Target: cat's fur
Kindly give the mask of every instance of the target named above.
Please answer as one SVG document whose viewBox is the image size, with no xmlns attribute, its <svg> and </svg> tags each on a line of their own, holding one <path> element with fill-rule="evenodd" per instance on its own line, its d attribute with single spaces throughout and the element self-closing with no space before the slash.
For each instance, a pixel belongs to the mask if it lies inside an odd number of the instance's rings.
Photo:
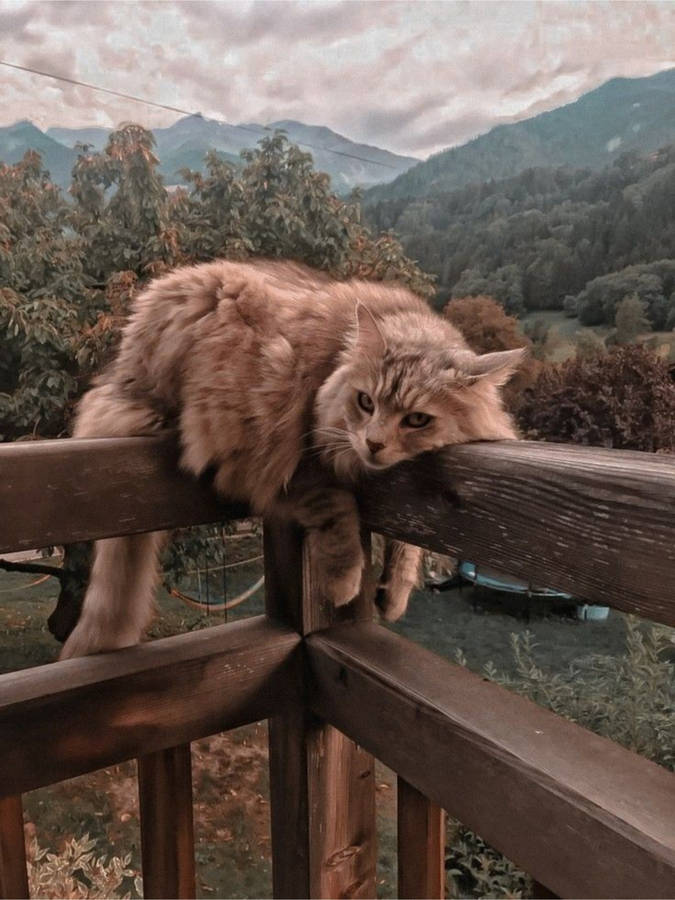
<svg viewBox="0 0 675 900">
<path fill-rule="evenodd" d="M 296 263 L 265 261 L 242 263 L 218 261 L 178 270 L 151 283 L 135 302 L 116 360 L 81 401 L 76 421 L 75 437 L 149 435 L 169 427 L 178 429 L 184 469 L 196 475 L 213 469 L 215 488 L 229 498 L 246 500 L 257 514 L 292 516 L 305 527 L 325 577 L 324 591 L 335 604 L 348 603 L 359 591 L 363 562 L 356 504 L 349 487 L 366 469 L 381 468 L 448 444 L 515 437 L 511 420 L 503 409 L 498 390 L 518 363 L 520 350 L 479 356 L 470 351 L 459 332 L 407 289 L 392 283 L 338 282 Z M 136 644 L 151 617 L 161 534 L 147 534 L 99 541 L 80 621 L 66 643 L 63 658 Z M 395 541 L 389 549 L 380 597 L 384 615 L 392 620 L 403 614 L 419 568 L 420 551 Z M 403 427 L 402 417 L 414 412 L 434 416 L 426 427 Z"/>
</svg>

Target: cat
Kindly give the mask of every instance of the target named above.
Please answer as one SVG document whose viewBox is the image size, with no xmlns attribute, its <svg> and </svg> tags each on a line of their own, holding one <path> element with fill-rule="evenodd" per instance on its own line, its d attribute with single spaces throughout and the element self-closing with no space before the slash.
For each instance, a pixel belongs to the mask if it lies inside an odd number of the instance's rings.
<svg viewBox="0 0 675 900">
<path fill-rule="evenodd" d="M 150 283 L 135 301 L 115 360 L 82 398 L 76 415 L 74 437 L 151 435 L 174 427 L 181 445 L 181 467 L 196 476 L 211 470 L 215 490 L 230 499 L 247 501 L 255 514 L 291 517 L 304 527 L 323 576 L 322 592 L 335 605 L 347 604 L 359 593 L 364 562 L 353 485 L 364 473 L 384 469 L 429 450 L 470 441 L 515 438 L 514 426 L 501 401 L 499 388 L 518 367 L 521 349 L 477 355 L 470 350 L 460 333 L 410 290 L 394 282 L 338 281 L 295 262 L 260 260 L 242 263 L 221 260 L 178 269 Z M 119 648 L 138 643 L 153 616 L 159 552 L 164 539 L 160 532 L 99 540 L 80 619 L 63 648 L 62 659 Z M 401 617 L 418 577 L 421 550 L 399 542 L 389 543 L 378 601 L 386 620 Z"/>
</svg>

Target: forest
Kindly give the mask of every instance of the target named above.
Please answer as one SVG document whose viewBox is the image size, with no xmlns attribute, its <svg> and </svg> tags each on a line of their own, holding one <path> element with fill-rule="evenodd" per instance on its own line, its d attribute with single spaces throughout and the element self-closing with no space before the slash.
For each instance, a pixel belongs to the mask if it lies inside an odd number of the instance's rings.
<svg viewBox="0 0 675 900">
<path fill-rule="evenodd" d="M 566 167 L 529 169 L 518 176 L 475 184 L 456 191 L 426 197 L 381 201 L 366 207 L 367 222 L 376 230 L 393 229 L 406 251 L 424 270 L 437 276 L 439 306 L 450 297 L 485 294 L 495 297 L 508 312 L 518 316 L 533 310 L 564 310 L 585 325 L 613 325 L 618 304 L 625 296 L 635 294 L 645 304 L 648 321 L 654 330 L 672 330 L 675 326 L 675 144 L 645 156 L 628 152 L 600 172 Z"/>
</svg>

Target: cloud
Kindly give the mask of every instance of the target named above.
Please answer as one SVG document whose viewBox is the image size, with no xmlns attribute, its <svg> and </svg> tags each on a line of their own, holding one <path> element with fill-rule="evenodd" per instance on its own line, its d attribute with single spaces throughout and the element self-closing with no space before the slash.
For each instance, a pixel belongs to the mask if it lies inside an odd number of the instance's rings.
<svg viewBox="0 0 675 900">
<path fill-rule="evenodd" d="M 328 126 L 356 140 L 420 157 L 471 138 L 501 122 L 514 121 L 573 100 L 611 77 L 644 75 L 674 65 L 675 19 L 669 2 L 512 2 L 486 3 L 341 0 L 179 2 L 95 3 L 86 2 L 0 2 L 1 55 L 6 59 L 233 122 L 266 122 L 289 118 Z M 171 124 L 176 114 L 4 69 L 4 120 L 30 117 L 42 127 L 55 124 L 73 127 L 133 119 L 149 127 Z"/>
</svg>

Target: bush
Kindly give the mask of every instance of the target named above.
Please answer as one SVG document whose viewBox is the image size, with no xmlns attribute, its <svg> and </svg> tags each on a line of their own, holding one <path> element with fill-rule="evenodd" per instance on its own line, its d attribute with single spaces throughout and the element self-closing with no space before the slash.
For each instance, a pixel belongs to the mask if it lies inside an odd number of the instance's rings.
<svg viewBox="0 0 675 900">
<path fill-rule="evenodd" d="M 137 872 L 129 868 L 131 854 L 123 858 L 113 857 L 107 862 L 104 857 L 95 855 L 96 842 L 86 834 L 81 838 L 68 840 L 61 854 L 52 853 L 39 847 L 36 838 L 29 842 L 27 856 L 30 896 L 42 898 L 88 898 L 92 900 L 120 897 L 124 900 L 132 896 L 131 889 L 122 893 L 125 882 L 134 888 L 136 896 L 142 896 L 142 884 Z"/>
<path fill-rule="evenodd" d="M 576 661 L 564 673 L 554 673 L 543 668 L 536 659 L 536 645 L 530 632 L 510 635 L 517 673 L 509 676 L 499 672 L 492 662 L 483 669 L 487 678 L 596 733 L 606 737 L 671 770 L 675 769 L 675 666 L 672 661 L 675 648 L 675 629 L 660 625 L 644 630 L 633 617 L 626 617 L 626 650 L 621 657 L 594 654 Z M 455 897 L 532 897 L 532 885 L 529 876 L 467 828 L 451 819 L 449 826 L 446 866 L 455 885 Z M 463 655 L 459 650 L 456 658 L 460 665 L 467 665 Z"/>
<path fill-rule="evenodd" d="M 666 363 L 643 346 L 616 347 L 606 356 L 593 355 L 569 360 L 558 366 L 546 367 L 533 387 L 529 389 L 518 411 L 519 425 L 529 437 L 553 441 L 577 443 L 594 446 L 650 451 L 675 451 L 675 386 Z"/>
</svg>

